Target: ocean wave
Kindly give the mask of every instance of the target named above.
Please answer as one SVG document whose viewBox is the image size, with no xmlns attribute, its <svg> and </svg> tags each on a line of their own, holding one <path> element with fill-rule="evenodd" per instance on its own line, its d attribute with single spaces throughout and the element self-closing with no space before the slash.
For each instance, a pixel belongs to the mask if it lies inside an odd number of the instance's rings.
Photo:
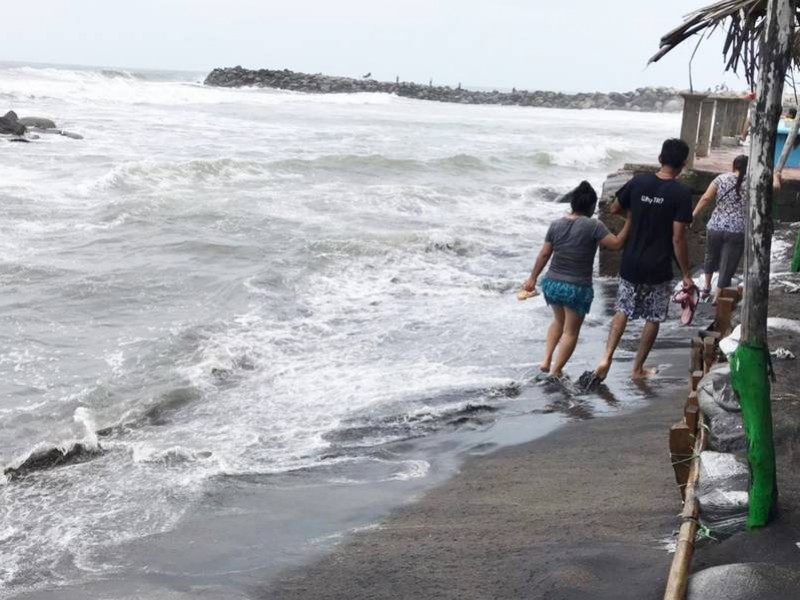
<svg viewBox="0 0 800 600">
<path fill-rule="evenodd" d="M 389 174 L 410 176 L 422 173 L 443 173 L 456 175 L 469 172 L 486 171 L 500 168 L 495 159 L 462 154 L 426 160 L 387 156 L 376 154 L 366 155 L 342 154 L 338 155 L 326 155 L 308 159 L 291 158 L 267 161 L 230 158 L 200 159 L 178 162 L 138 161 L 120 164 L 94 182 L 87 194 L 105 189 L 127 190 L 143 187 L 174 185 L 191 185 L 217 182 L 221 184 L 277 176 L 292 177 L 314 176 L 324 173 L 368 177 L 378 179 Z"/>
<path fill-rule="evenodd" d="M 202 460 L 207 460 L 213 456 L 213 452 L 209 450 L 199 450 L 178 446 L 173 446 L 165 449 L 152 447 L 148 445 L 136 444 L 131 448 L 132 458 L 135 463 L 142 463 L 159 464 L 167 466 L 175 466 Z"/>
<path fill-rule="evenodd" d="M 125 79 L 129 79 L 144 80 L 145 76 L 144 75 L 123 70 L 107 69 L 102 69 L 98 72 L 104 77 L 112 79 L 120 78 Z"/>
<path fill-rule="evenodd" d="M 629 155 L 627 151 L 616 146 L 600 144 L 588 144 L 571 146 L 555 150 L 540 151 L 519 160 L 524 160 L 526 158 L 536 165 L 547 167 L 576 167 L 593 168 L 608 167 L 617 165 Z"/>
<path fill-rule="evenodd" d="M 181 161 L 140 160 L 117 164 L 103 175 L 71 192 L 80 196 L 93 197 L 99 192 L 112 190 L 124 192 L 143 190 L 158 192 L 170 189 L 202 185 L 228 186 L 235 183 L 269 182 L 276 185 L 287 179 L 301 180 L 308 178 L 358 178 L 377 181 L 389 176 L 409 179 L 421 175 L 433 177 L 463 175 L 492 172 L 496 173 L 538 166 L 551 166 L 592 168 L 619 163 L 624 153 L 613 148 L 599 147 L 594 149 L 568 148 L 562 150 L 504 156 L 488 155 L 484 157 L 461 153 L 448 156 L 424 159 L 378 154 L 331 154 L 308 158 L 283 158 L 272 160 L 245 159 L 230 157 Z M 561 191 L 545 186 L 541 188 L 545 200 L 553 199 Z"/>
</svg>

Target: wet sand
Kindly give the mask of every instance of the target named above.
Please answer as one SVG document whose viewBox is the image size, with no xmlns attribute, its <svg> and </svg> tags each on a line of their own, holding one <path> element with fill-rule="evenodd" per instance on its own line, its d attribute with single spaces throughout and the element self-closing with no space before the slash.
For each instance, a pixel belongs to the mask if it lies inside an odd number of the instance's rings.
<svg viewBox="0 0 800 600">
<path fill-rule="evenodd" d="M 396 510 L 376 528 L 354 534 L 336 550 L 312 565 L 286 571 L 270 584 L 250 591 L 254 597 L 268 599 L 381 599 L 385 598 L 466 599 L 642 599 L 661 598 L 671 557 L 666 548 L 677 523 L 680 501 L 670 462 L 667 443 L 669 426 L 680 416 L 688 387 L 688 329 L 667 331 L 654 355 L 654 361 L 673 365 L 649 386 L 652 400 L 642 408 L 615 416 L 571 423 L 544 438 L 468 460 L 459 474 L 414 503 Z M 629 371 L 630 363 L 620 359 L 615 369 Z M 637 340 L 629 338 L 622 349 L 631 349 Z"/>
</svg>

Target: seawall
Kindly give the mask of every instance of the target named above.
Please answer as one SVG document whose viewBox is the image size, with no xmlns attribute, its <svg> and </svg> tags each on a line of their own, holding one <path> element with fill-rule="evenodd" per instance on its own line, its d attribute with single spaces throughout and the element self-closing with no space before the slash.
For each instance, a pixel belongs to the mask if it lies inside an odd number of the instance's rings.
<svg viewBox="0 0 800 600">
<path fill-rule="evenodd" d="M 511 92 L 470 90 L 460 87 L 426 85 L 400 81 L 392 82 L 382 82 L 368 78 L 360 79 L 294 72 L 287 69 L 279 70 L 252 70 L 237 66 L 226 68 L 216 68 L 205 79 L 205 85 L 221 87 L 256 87 L 280 89 L 308 93 L 386 93 L 416 99 L 465 104 L 497 104 L 554 108 L 623 110 L 655 112 L 677 112 L 682 110 L 683 100 L 678 90 L 662 87 L 650 87 L 624 93 L 587 93 L 569 94 L 547 91 L 512 90 Z"/>
<path fill-rule="evenodd" d="M 598 204 L 598 217 L 614 232 L 620 231 L 624 222 L 621 217 L 611 214 L 609 209 L 615 198 L 617 191 L 637 174 L 658 172 L 659 164 L 625 164 L 621 169 L 608 175 L 603 187 Z M 775 199 L 774 208 L 774 218 L 780 222 L 791 223 L 800 221 L 800 178 L 787 172 L 780 191 Z M 689 257 L 692 267 L 696 268 L 703 264 L 706 245 L 706 225 L 714 207 L 709 207 L 702 216 L 698 218 L 688 232 Z M 695 167 L 684 171 L 678 179 L 692 191 L 694 207 L 716 176 L 725 171 L 721 168 L 715 169 Z M 601 276 L 614 276 L 618 274 L 622 253 L 600 249 L 599 267 Z"/>
</svg>

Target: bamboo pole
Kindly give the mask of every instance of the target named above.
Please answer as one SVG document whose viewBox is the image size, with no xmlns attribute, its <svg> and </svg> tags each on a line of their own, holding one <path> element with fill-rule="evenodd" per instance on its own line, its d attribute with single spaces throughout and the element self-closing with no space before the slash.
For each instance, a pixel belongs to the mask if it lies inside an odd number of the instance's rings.
<svg viewBox="0 0 800 600">
<path fill-rule="evenodd" d="M 706 445 L 706 429 L 704 425 L 704 419 L 701 413 L 698 428 L 699 433 L 697 437 L 685 492 L 684 508 L 681 514 L 682 522 L 679 532 L 675 554 L 671 566 L 664 596 L 664 600 L 685 600 L 691 561 L 694 551 L 694 542 L 698 526 L 699 506 L 695 494 L 696 484 L 699 478 L 700 456 Z"/>
<path fill-rule="evenodd" d="M 773 172 L 776 130 L 782 109 L 782 98 L 785 76 L 790 63 L 792 30 L 795 12 L 795 0 L 768 0 L 760 52 L 759 84 L 748 177 L 748 210 L 745 263 L 745 296 L 742 311 L 742 341 L 731 361 L 732 383 L 740 398 L 748 443 L 751 478 L 749 501 L 748 528 L 766 526 L 777 497 L 777 492 L 768 367 L 767 324 L 771 242 L 774 228 L 772 220 Z"/>
</svg>

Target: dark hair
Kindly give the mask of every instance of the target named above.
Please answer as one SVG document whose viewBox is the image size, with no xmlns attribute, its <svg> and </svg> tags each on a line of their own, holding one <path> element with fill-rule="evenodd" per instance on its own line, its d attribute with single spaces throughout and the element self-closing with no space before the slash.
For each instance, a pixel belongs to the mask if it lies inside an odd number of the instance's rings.
<svg viewBox="0 0 800 600">
<path fill-rule="evenodd" d="M 569 201 L 573 213 L 591 217 L 594 213 L 598 198 L 596 191 L 590 183 L 584 180 L 577 187 L 572 190 L 565 196 L 564 201 Z"/>
<path fill-rule="evenodd" d="M 681 139 L 673 138 L 664 141 L 659 159 L 660 164 L 677 169 L 682 169 L 687 160 L 689 153 L 689 147 L 687 143 Z"/>
<path fill-rule="evenodd" d="M 794 107 L 788 109 L 787 114 L 788 118 L 793 119 L 797 117 L 798 110 Z"/>
<path fill-rule="evenodd" d="M 733 162 L 733 170 L 738 172 L 738 176 L 735 189 L 737 194 L 741 193 L 741 188 L 747 173 L 747 170 L 749 159 L 747 155 L 742 154 L 736 157 Z"/>
</svg>

